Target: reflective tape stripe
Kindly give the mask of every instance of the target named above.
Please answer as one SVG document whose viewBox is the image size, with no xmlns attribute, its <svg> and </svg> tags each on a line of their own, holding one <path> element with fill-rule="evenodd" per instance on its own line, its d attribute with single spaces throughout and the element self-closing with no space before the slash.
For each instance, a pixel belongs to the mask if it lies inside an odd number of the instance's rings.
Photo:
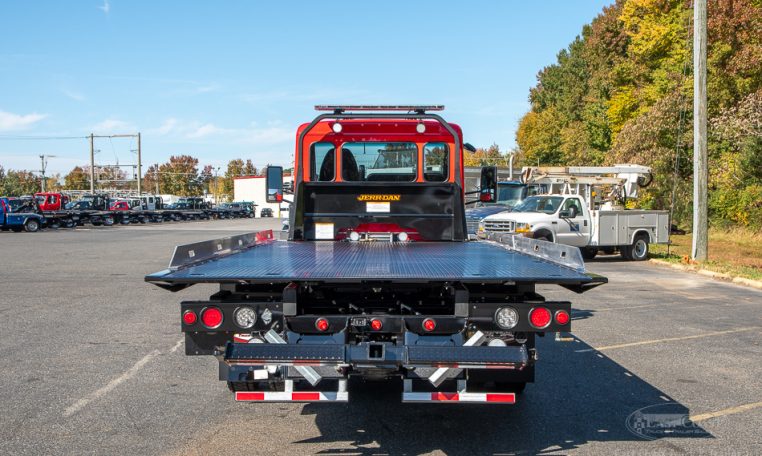
<svg viewBox="0 0 762 456">
<path fill-rule="evenodd" d="M 327 401 L 344 402 L 348 401 L 348 392 L 257 392 L 239 391 L 235 393 L 235 401 L 242 401 L 269 402 L 306 402 Z"/>
<path fill-rule="evenodd" d="M 462 392 L 458 393 L 454 392 L 435 392 L 431 393 L 427 392 L 403 392 L 403 402 L 462 402 L 485 403 L 496 403 L 513 404 L 516 402 L 515 397 L 515 393 L 478 393 Z"/>
</svg>

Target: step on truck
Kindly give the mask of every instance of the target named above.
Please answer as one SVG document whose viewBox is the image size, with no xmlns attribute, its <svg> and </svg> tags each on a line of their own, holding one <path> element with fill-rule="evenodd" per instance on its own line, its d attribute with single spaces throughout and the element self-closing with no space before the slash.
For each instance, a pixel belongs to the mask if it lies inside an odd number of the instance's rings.
<svg viewBox="0 0 762 456">
<path fill-rule="evenodd" d="M 536 337 L 571 330 L 571 303 L 546 300 L 535 291 L 538 284 L 557 284 L 579 294 L 607 281 L 586 271 L 578 249 L 517 236 L 495 234 L 484 240 L 468 240 L 464 210 L 469 194 L 464 191 L 463 150 L 462 130 L 436 113 L 442 106 L 320 106 L 321 115 L 298 128 L 295 154 L 293 194 L 284 196 L 283 167 L 269 166 L 266 171 L 266 201 L 291 203 L 287 240 L 276 240 L 270 230 L 176 247 L 168 269 L 145 276 L 147 281 L 174 292 L 198 283 L 219 283 L 219 290 L 206 301 L 183 301 L 178 315 L 185 338 L 185 354 L 215 356 L 219 362 L 219 379 L 227 382 L 237 401 L 276 402 L 349 401 L 348 378 L 402 380 L 402 402 L 453 402 L 512 404 L 527 383 L 535 381 Z M 497 173 L 495 167 L 483 168 L 478 200 L 495 199 Z"/>
</svg>

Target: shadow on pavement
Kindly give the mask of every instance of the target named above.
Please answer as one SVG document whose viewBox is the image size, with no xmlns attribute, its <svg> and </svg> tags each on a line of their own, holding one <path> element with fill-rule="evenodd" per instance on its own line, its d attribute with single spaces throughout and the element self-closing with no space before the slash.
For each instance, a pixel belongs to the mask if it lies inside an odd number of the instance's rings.
<svg viewBox="0 0 762 456">
<path fill-rule="evenodd" d="M 689 410 L 662 392 L 581 341 L 562 343 L 554 342 L 552 337 L 547 336 L 538 342 L 540 358 L 536 373 L 537 383 L 528 386 L 516 405 L 510 406 L 489 405 L 452 405 L 404 404 L 400 402 L 401 392 L 400 382 L 350 384 L 350 401 L 347 405 L 307 404 L 301 414 L 313 415 L 321 436 L 294 443 L 337 444 L 336 448 L 323 451 L 328 454 L 420 454 L 438 450 L 448 454 L 541 453 L 573 450 L 591 442 L 617 441 L 624 442 L 643 442 L 644 438 L 627 429 L 626 421 L 637 428 L 649 411 L 638 414 L 639 409 L 660 404 L 667 407 L 669 415 L 656 415 L 662 419 L 681 420 L 689 415 Z M 712 436 L 702 429 L 689 423 L 689 431 L 670 433 L 673 438 L 707 438 Z M 351 442 L 353 449 L 346 449 L 346 442 Z M 662 429 L 655 438 L 664 436 Z"/>
</svg>

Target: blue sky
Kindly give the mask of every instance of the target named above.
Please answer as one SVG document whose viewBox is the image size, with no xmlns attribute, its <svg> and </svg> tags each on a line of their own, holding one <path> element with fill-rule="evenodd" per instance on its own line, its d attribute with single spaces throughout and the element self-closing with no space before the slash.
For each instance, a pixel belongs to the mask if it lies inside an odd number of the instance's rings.
<svg viewBox="0 0 762 456">
<path fill-rule="evenodd" d="M 135 0 L 9 1 L 0 2 L 0 164 L 7 168 L 39 169 L 39 154 L 52 154 L 48 171 L 65 173 L 75 165 L 88 163 L 88 142 L 83 139 L 21 140 L 20 136 L 84 136 L 92 132 L 98 134 L 142 132 L 144 163 L 164 162 L 172 154 L 192 154 L 207 164 L 224 167 L 231 158 L 251 159 L 256 165 L 290 163 L 296 126 L 314 117 L 314 104 L 445 104 L 445 118 L 462 126 L 466 140 L 477 146 L 500 145 L 503 150 L 513 147 L 517 121 L 528 108 L 528 89 L 535 84 L 537 71 L 554 61 L 555 57 L 610 0 L 480 1 L 459 2 L 429 1 L 208 1 L 139 1 Z M 98 140 L 98 163 L 133 163 L 132 140 Z"/>
</svg>

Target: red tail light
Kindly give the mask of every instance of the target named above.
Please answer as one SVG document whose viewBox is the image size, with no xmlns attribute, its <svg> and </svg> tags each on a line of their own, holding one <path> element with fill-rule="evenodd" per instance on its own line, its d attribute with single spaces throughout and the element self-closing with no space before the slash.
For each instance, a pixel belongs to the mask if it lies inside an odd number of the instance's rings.
<svg viewBox="0 0 762 456">
<path fill-rule="evenodd" d="M 316 329 L 317 329 L 322 332 L 326 331 L 329 327 L 329 322 L 324 318 L 318 318 L 316 321 L 315 325 Z"/>
<path fill-rule="evenodd" d="M 529 319 L 532 326 L 539 329 L 543 329 L 550 325 L 551 321 L 551 312 L 547 308 L 543 307 L 537 307 L 530 310 L 529 315 Z"/>
<path fill-rule="evenodd" d="M 216 307 L 209 307 L 202 310 L 201 315 L 201 321 L 206 328 L 214 329 L 218 327 L 222 324 L 223 319 L 223 315 L 220 309 Z"/>
<path fill-rule="evenodd" d="M 197 316 L 196 313 L 191 310 L 186 310 L 183 314 L 183 316 L 182 316 L 184 324 L 189 325 L 195 324 L 197 320 Z"/>
<path fill-rule="evenodd" d="M 570 316 L 569 313 L 563 310 L 560 310 L 555 313 L 555 320 L 557 324 L 564 325 L 568 324 L 570 320 Z"/>
<path fill-rule="evenodd" d="M 430 318 L 426 318 L 422 323 L 422 326 L 425 331 L 429 332 L 433 331 L 436 327 L 436 323 L 434 319 Z"/>
<path fill-rule="evenodd" d="M 379 319 L 372 319 L 370 325 L 372 330 L 377 331 L 381 330 L 383 326 L 383 324 L 381 320 Z"/>
</svg>

